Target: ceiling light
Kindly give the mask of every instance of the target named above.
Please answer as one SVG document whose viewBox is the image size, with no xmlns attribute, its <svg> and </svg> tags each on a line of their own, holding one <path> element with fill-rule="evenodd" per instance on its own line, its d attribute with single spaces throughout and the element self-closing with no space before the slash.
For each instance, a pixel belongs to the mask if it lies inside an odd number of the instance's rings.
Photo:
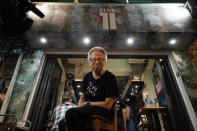
<svg viewBox="0 0 197 131">
<path fill-rule="evenodd" d="M 82 92 L 79 92 L 79 95 L 82 95 Z"/>
<path fill-rule="evenodd" d="M 40 42 L 44 44 L 45 43 L 47 42 L 47 39 L 43 37 L 41 37 L 40 40 Z"/>
<path fill-rule="evenodd" d="M 128 38 L 127 40 L 127 44 L 131 45 L 132 43 L 133 45 L 134 40 L 132 38 Z"/>
<path fill-rule="evenodd" d="M 186 19 L 190 18 L 191 16 L 188 10 L 182 6 L 173 4 L 169 5 L 170 4 L 166 4 L 163 6 L 162 7 L 164 10 L 164 14 L 166 18 L 170 21 L 177 22 L 184 21 Z M 180 29 L 182 27 L 181 25 Z"/>
<path fill-rule="evenodd" d="M 177 40 L 173 39 L 171 41 L 170 39 L 170 44 L 173 45 L 177 42 L 175 41 Z"/>
<path fill-rule="evenodd" d="M 80 88 L 80 85 L 77 85 L 77 88 Z"/>
<path fill-rule="evenodd" d="M 134 80 L 139 80 L 139 77 L 135 76 L 134 75 Z"/>
<path fill-rule="evenodd" d="M 90 38 L 86 37 L 83 39 L 83 41 L 85 44 L 89 44 L 90 42 Z"/>
<path fill-rule="evenodd" d="M 75 78 L 75 81 L 80 81 L 81 83 L 82 79 L 78 78 L 80 79 Z"/>
</svg>

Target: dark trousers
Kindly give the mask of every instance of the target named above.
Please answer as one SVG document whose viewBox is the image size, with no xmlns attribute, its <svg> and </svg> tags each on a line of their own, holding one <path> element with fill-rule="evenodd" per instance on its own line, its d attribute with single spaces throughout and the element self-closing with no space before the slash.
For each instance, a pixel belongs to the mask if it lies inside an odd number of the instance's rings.
<svg viewBox="0 0 197 131">
<path fill-rule="evenodd" d="M 104 117 L 110 120 L 113 118 L 113 112 L 111 110 L 107 110 L 99 107 L 93 106 L 83 106 L 85 107 L 72 108 L 67 111 L 66 115 L 65 119 L 66 117 L 66 124 L 69 131 L 87 131 L 87 129 L 85 127 L 85 121 L 87 121 L 90 117 L 92 115 L 99 115 Z"/>
<path fill-rule="evenodd" d="M 60 120 L 60 122 L 58 124 L 59 131 L 65 131 L 66 127 L 66 124 L 65 119 L 64 119 Z"/>
</svg>

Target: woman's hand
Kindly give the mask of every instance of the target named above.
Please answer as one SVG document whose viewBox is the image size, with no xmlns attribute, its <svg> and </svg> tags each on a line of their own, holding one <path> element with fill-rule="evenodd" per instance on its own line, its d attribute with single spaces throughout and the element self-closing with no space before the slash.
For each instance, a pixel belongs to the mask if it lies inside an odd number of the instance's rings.
<svg viewBox="0 0 197 131">
<path fill-rule="evenodd" d="M 83 107 L 87 105 L 89 103 L 85 101 L 86 102 L 84 102 L 80 104 L 78 104 L 78 107 Z"/>
<path fill-rule="evenodd" d="M 84 94 L 83 92 L 80 98 L 77 106 L 79 107 L 83 107 L 85 105 L 82 103 L 86 102 L 84 100 Z"/>
<path fill-rule="evenodd" d="M 55 124 L 52 122 L 51 122 L 47 125 L 50 127 L 51 127 Z"/>
</svg>

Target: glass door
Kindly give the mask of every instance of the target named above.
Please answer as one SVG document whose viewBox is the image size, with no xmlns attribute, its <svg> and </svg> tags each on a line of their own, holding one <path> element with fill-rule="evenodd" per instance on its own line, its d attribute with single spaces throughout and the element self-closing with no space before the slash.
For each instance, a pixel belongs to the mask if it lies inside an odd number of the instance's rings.
<svg viewBox="0 0 197 131">
<path fill-rule="evenodd" d="M 61 77 L 60 78 L 62 71 L 61 69 L 57 63 L 57 60 L 54 58 L 47 58 L 45 65 L 45 67 L 43 71 L 42 76 L 38 85 L 36 92 L 34 96 L 34 100 L 33 100 L 31 109 L 30 110 L 29 116 L 28 116 L 32 123 L 32 130 L 40 131 L 41 130 L 46 130 L 44 126 L 44 123 L 50 120 L 50 110 L 51 110 L 55 107 L 57 103 L 57 99 L 59 91 L 58 91 L 60 86 L 59 85 Z"/>
<path fill-rule="evenodd" d="M 157 123 L 156 129 L 165 130 L 193 130 L 192 127 L 188 114 L 179 91 L 177 83 L 174 77 L 171 72 L 171 69 L 169 63 L 167 59 L 155 59 L 155 65 L 152 71 L 154 84 L 157 97 L 158 105 L 157 116 L 159 119 L 159 123 Z"/>
</svg>

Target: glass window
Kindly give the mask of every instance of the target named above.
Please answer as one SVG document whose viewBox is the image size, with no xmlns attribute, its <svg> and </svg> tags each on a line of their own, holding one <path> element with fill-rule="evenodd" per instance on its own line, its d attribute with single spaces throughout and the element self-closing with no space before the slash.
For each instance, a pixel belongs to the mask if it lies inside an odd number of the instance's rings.
<svg viewBox="0 0 197 131">
<path fill-rule="evenodd" d="M 194 65 L 190 57 L 185 54 L 186 53 L 178 52 L 174 52 L 173 54 L 177 64 L 178 68 L 179 71 L 182 77 L 183 81 L 185 85 L 186 90 L 189 96 L 193 107 L 196 114 L 197 116 L 197 70 Z"/>
<path fill-rule="evenodd" d="M 19 55 L 17 54 L 12 54 L 7 55 L 1 55 L 0 58 L 0 109 L 2 105 L 6 95 L 8 88 L 10 84 L 10 82 L 12 78 L 12 76 L 14 72 L 15 68 Z"/>
</svg>

